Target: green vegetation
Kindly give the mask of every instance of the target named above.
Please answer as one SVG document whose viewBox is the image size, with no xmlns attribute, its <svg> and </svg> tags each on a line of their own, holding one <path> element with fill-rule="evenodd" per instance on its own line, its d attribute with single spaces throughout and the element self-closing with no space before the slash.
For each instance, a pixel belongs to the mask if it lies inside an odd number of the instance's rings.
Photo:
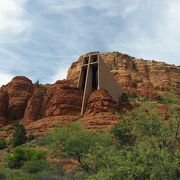
<svg viewBox="0 0 180 180">
<path fill-rule="evenodd" d="M 130 128 L 127 125 L 125 121 L 120 122 L 117 126 L 115 126 L 112 130 L 112 132 L 118 141 L 118 142 L 121 146 L 125 145 L 130 144 L 132 143 L 134 138 L 133 139 L 133 135 Z"/>
<path fill-rule="evenodd" d="M 50 165 L 47 160 L 43 160 L 45 159 L 41 160 L 34 160 L 25 162 L 22 168 L 24 172 L 29 173 L 31 174 L 40 172 L 49 170 L 50 166 Z"/>
<path fill-rule="evenodd" d="M 41 146 L 46 146 L 51 150 L 53 158 L 63 158 L 72 159 L 77 168 L 68 174 L 64 174 L 61 166 L 56 166 L 49 163 L 46 158 L 46 153 L 43 151 L 26 147 L 25 145 L 14 148 L 11 154 L 7 155 L 5 159 L 6 163 L 6 168 L 0 168 L 0 179 L 24 180 L 59 179 L 82 179 L 93 180 L 97 179 L 108 180 L 145 179 L 160 180 L 178 179 L 180 175 L 180 146 L 179 131 L 180 125 L 177 96 L 173 95 L 167 105 L 169 116 L 164 118 L 156 108 L 156 103 L 144 98 L 140 105 L 131 111 L 121 114 L 119 123 L 108 132 L 89 131 L 84 129 L 77 123 L 73 123 L 66 126 L 59 126 L 41 139 L 37 144 Z M 25 134 L 22 127 L 19 134 Z M 33 135 L 28 135 L 29 139 L 34 139 Z M 16 129 L 14 134 L 18 134 Z"/>
<path fill-rule="evenodd" d="M 29 142 L 35 139 L 37 137 L 32 133 L 30 133 L 27 137 L 27 141 Z"/>
<path fill-rule="evenodd" d="M 169 105 L 170 104 L 176 104 L 180 105 L 180 100 L 179 102 L 180 97 L 175 91 L 173 88 L 168 91 L 162 96 L 159 95 L 159 101 L 160 103 Z"/>
<path fill-rule="evenodd" d="M 51 165 L 47 160 L 46 158 L 46 154 L 44 151 L 30 148 L 25 146 L 19 146 L 15 148 L 14 148 L 12 153 L 7 156 L 6 156 L 5 160 L 6 162 L 6 166 L 4 167 L 0 167 L 0 179 L 3 180 L 51 180 L 68 179 L 73 179 L 73 174 L 64 174 L 62 170 L 62 166 Z"/>
<path fill-rule="evenodd" d="M 75 178 L 80 179 L 164 179 L 178 179 L 180 172 L 180 168 L 179 164 L 180 162 L 179 139 L 179 122 L 177 116 L 171 116 L 166 122 L 159 114 L 156 110 L 153 103 L 146 101 L 139 107 L 123 115 L 118 125 L 112 129 L 112 133 L 85 131 L 76 124 L 72 124 L 66 127 L 59 127 L 52 133 L 48 135 L 42 140 L 43 144 L 47 144 L 51 148 L 53 153 L 57 156 L 62 156 L 75 159 L 78 164 L 78 168 L 76 169 Z"/>
<path fill-rule="evenodd" d="M 32 149 L 28 147 L 18 146 L 20 147 L 16 147 L 11 154 L 7 156 L 5 160 L 6 160 L 7 166 L 12 169 L 17 169 L 23 166 L 25 162 L 30 161 L 44 160 L 45 159 L 45 155 L 44 151 L 36 150 Z"/>
<path fill-rule="evenodd" d="M 121 99 L 122 101 L 127 102 L 128 102 L 137 97 L 137 95 L 133 93 L 134 94 L 130 94 L 126 92 L 122 92 Z"/>
<path fill-rule="evenodd" d="M 46 136 L 43 143 L 49 145 L 47 144 L 51 144 L 51 147 L 56 156 L 62 156 L 75 159 L 78 163 L 81 168 L 84 171 L 88 173 L 94 171 L 92 165 L 86 162 L 86 158 L 87 152 L 91 149 L 95 149 L 100 146 L 111 146 L 112 144 L 112 139 L 111 134 L 107 133 L 87 132 L 87 131 L 79 127 L 78 124 L 72 124 L 67 127 L 62 127 L 56 128 L 55 132 Z"/>
<path fill-rule="evenodd" d="M 0 150 L 6 148 L 6 141 L 4 139 L 0 139 Z"/>
<path fill-rule="evenodd" d="M 121 98 L 121 100 L 126 102 L 130 101 L 130 94 L 129 94 L 125 92 L 123 92 Z"/>
<path fill-rule="evenodd" d="M 21 145 L 25 143 L 27 139 L 26 135 L 26 131 L 24 125 L 22 124 L 17 124 L 15 128 L 15 130 L 13 136 L 12 143 L 13 147 L 15 147 Z"/>
</svg>

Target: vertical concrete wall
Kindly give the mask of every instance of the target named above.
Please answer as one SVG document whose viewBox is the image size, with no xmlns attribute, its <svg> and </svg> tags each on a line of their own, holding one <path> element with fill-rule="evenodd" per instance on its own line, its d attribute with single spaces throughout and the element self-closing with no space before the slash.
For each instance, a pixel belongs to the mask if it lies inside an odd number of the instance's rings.
<svg viewBox="0 0 180 180">
<path fill-rule="evenodd" d="M 113 97 L 114 100 L 118 103 L 122 94 L 122 90 L 121 85 L 120 85 L 115 81 L 114 76 L 111 74 L 110 70 L 107 66 L 100 57 L 99 62 L 99 89 L 103 89 L 107 90 L 109 94 Z"/>
<path fill-rule="evenodd" d="M 89 98 L 92 91 L 92 70 L 89 64 L 88 66 L 86 80 L 84 91 L 83 98 L 82 106 L 81 111 L 81 115 L 83 115 L 85 111 L 86 106 Z"/>
</svg>

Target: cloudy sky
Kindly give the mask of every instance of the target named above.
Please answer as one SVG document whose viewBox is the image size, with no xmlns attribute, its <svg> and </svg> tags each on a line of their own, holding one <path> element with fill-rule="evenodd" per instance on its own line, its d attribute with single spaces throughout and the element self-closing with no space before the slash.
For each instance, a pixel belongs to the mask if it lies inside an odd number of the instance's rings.
<svg viewBox="0 0 180 180">
<path fill-rule="evenodd" d="M 129 54 L 136 57 L 147 59 L 154 59 L 172 64 L 180 65 L 180 0 L 87 0 L 0 0 L 0 86 L 10 81 L 13 76 L 20 75 L 25 75 L 33 81 L 40 80 L 41 83 L 52 83 L 58 79 L 62 79 L 66 77 L 66 72 L 71 63 L 80 55 L 92 51 L 117 51 Z"/>
</svg>

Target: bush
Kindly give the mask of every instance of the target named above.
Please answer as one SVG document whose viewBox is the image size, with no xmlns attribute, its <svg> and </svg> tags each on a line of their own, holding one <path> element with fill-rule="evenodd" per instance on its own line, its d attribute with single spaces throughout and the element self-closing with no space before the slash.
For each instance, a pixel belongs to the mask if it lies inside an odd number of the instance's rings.
<svg viewBox="0 0 180 180">
<path fill-rule="evenodd" d="M 125 122 L 126 121 L 120 121 L 120 122 L 117 126 L 112 129 L 112 132 L 116 138 L 117 138 L 121 145 L 125 145 L 130 144 L 133 140 L 133 136 L 131 130 L 127 125 Z"/>
<path fill-rule="evenodd" d="M 0 139 L 0 150 L 6 148 L 6 141 L 2 139 Z"/>
<path fill-rule="evenodd" d="M 179 165 L 180 152 L 178 149 L 178 139 L 175 138 L 178 131 L 178 123 L 172 119 L 169 119 L 165 121 L 161 117 L 156 110 L 153 103 L 147 101 L 142 103 L 140 107 L 138 107 L 131 111 L 121 116 L 121 119 L 119 123 L 112 131 L 115 137 L 119 140 L 113 143 L 117 146 L 115 147 L 104 147 L 100 146 L 92 149 L 88 151 L 85 160 L 86 164 L 91 162 L 91 167 L 95 167 L 96 171 L 93 171 L 93 173 L 89 174 L 82 172 L 78 173 L 79 177 L 83 179 L 151 179 L 178 179 L 179 174 L 180 170 Z M 135 138 L 134 143 L 129 143 L 128 142 Z M 121 146 L 128 144 L 128 146 Z"/>
<path fill-rule="evenodd" d="M 123 91 L 121 98 L 122 101 L 128 102 L 130 97 L 130 95 L 128 93 L 124 92 Z"/>
<path fill-rule="evenodd" d="M 12 169 L 17 169 L 23 166 L 25 164 L 23 163 L 27 161 L 44 160 L 45 158 L 45 152 L 40 150 L 35 150 L 28 147 L 19 147 L 21 146 L 17 147 L 13 150 L 12 154 L 8 155 L 5 159 L 8 167 Z"/>
<path fill-rule="evenodd" d="M 180 105 L 179 100 L 180 96 L 177 94 L 175 90 L 171 89 L 162 95 L 158 95 L 157 99 L 160 103 L 168 105 L 171 104 L 176 104 Z"/>
<path fill-rule="evenodd" d="M 29 142 L 35 139 L 36 137 L 34 134 L 30 133 L 27 137 L 27 141 Z"/>
<path fill-rule="evenodd" d="M 54 167 L 49 169 L 48 163 L 45 159 L 44 151 L 38 152 L 35 150 L 25 147 L 16 147 L 13 151 L 9 158 L 9 167 L 16 168 L 23 167 L 19 170 L 12 170 L 13 174 L 13 178 L 18 180 L 17 176 L 23 179 L 46 180 L 55 180 L 60 178 L 65 179 L 104 179 L 102 180 L 114 179 L 178 179 L 180 170 L 179 161 L 180 157 L 179 144 L 179 117 L 176 113 L 168 119 L 164 120 L 159 114 L 153 102 L 145 101 L 131 111 L 129 111 L 122 115 L 119 124 L 116 125 L 111 132 L 101 132 L 87 131 L 83 129 L 76 123 L 71 124 L 67 126 L 62 126 L 58 127 L 52 132 L 44 137 L 41 142 L 44 145 L 48 145 L 56 156 L 62 158 L 62 156 L 72 159 L 77 166 L 76 170 L 68 176 L 62 172 L 62 167 Z M 2 172 L 2 178 L 4 178 L 4 174 Z"/>
<path fill-rule="evenodd" d="M 130 94 L 126 92 L 122 92 L 121 99 L 122 101 L 127 102 L 128 102 L 132 99 L 137 97 L 137 95 L 135 93 L 131 94 Z"/>
<path fill-rule="evenodd" d="M 78 161 L 79 166 L 87 172 L 93 171 L 92 170 L 89 165 L 90 164 L 85 163 L 84 160 L 86 154 L 90 149 L 99 145 L 108 146 L 112 145 L 112 140 L 111 136 L 107 133 L 89 132 L 81 128 L 78 124 L 74 123 L 66 127 L 59 127 L 52 133 L 46 136 L 45 138 L 49 144 L 53 151 L 56 155 L 61 156 L 73 158 Z"/>
<path fill-rule="evenodd" d="M 12 142 L 13 147 L 15 147 L 21 145 L 25 143 L 27 139 L 26 135 L 26 131 L 24 125 L 22 124 L 17 124 L 14 131 Z"/>
<path fill-rule="evenodd" d="M 26 172 L 27 173 L 31 173 L 29 174 L 36 173 L 43 171 L 46 171 L 50 169 L 50 165 L 48 161 L 43 159 L 44 160 L 37 160 L 29 161 L 25 162 L 22 168 L 22 170 Z"/>
</svg>

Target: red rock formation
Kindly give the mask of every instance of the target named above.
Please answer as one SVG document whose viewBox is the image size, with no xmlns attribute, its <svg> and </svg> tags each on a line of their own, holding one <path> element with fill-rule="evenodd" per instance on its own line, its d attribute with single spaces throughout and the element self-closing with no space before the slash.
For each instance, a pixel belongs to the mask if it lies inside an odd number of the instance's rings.
<svg viewBox="0 0 180 180">
<path fill-rule="evenodd" d="M 44 135 L 48 130 L 52 129 L 55 125 L 60 124 L 66 125 L 67 124 L 72 122 L 77 121 L 78 117 L 79 116 L 72 115 L 74 116 L 68 115 L 63 115 L 65 116 L 61 115 L 63 116 L 58 116 L 46 117 L 41 119 L 37 121 L 31 122 L 30 124 L 26 125 L 26 130 L 28 134 L 31 133 L 32 133 L 38 137 L 40 137 Z"/>
<path fill-rule="evenodd" d="M 58 81 L 54 84 L 46 86 L 40 85 L 36 85 L 34 89 L 34 93 L 28 102 L 25 113 L 24 117 L 24 121 L 28 122 L 30 120 L 36 120 L 45 117 L 63 115 L 79 115 L 80 113 L 81 106 L 82 100 L 82 92 L 78 89 L 72 86 L 71 82 L 63 80 L 64 81 Z"/>
<path fill-rule="evenodd" d="M 43 109 L 43 116 L 46 117 L 51 116 L 64 115 L 68 114 L 71 115 L 76 114 L 74 115 L 80 114 L 81 107 L 82 101 L 82 93 L 78 88 L 72 87 L 69 85 L 68 81 L 57 81 L 55 84 L 50 86 L 47 90 L 47 92 L 44 98 Z"/>
<path fill-rule="evenodd" d="M 101 53 L 101 56 L 104 62 L 107 64 L 118 83 L 120 83 L 124 90 L 132 94 L 134 93 L 141 96 L 147 96 L 151 98 L 155 97 L 157 93 L 162 93 L 160 92 L 166 90 L 170 87 L 174 87 L 180 93 L 180 68 L 176 66 L 167 64 L 163 62 L 150 61 L 139 59 L 129 56 L 125 54 L 117 53 Z M 76 85 L 77 83 L 81 67 L 82 55 L 77 62 L 73 63 L 68 71 L 67 80 L 73 80 Z"/>
<path fill-rule="evenodd" d="M 7 119 L 6 120 L 7 116 L 8 102 L 8 97 L 7 93 L 1 90 L 0 93 L 0 127 L 1 127 L 6 123 Z"/>
<path fill-rule="evenodd" d="M 0 93 L 0 117 L 7 117 L 8 102 L 8 97 L 7 93 L 1 90 Z"/>
<path fill-rule="evenodd" d="M 61 115 L 75 115 L 80 114 L 81 105 L 82 101 L 82 92 L 78 88 L 72 87 L 72 81 L 58 81 L 54 84 L 50 85 L 33 85 L 31 81 L 25 77 L 18 76 L 14 78 L 10 83 L 2 87 L 0 91 L 0 124 L 4 124 L 8 120 L 19 120 L 23 118 L 24 122 L 29 122 L 45 117 Z"/>
<path fill-rule="evenodd" d="M 2 88 L 4 92 L 6 92 L 8 95 L 8 108 L 6 109 L 8 117 L 8 119 L 13 120 L 21 120 L 19 119 L 23 118 L 25 109 L 29 100 L 33 93 L 34 88 L 32 82 L 27 78 L 22 76 L 18 76 L 18 77 L 13 78 L 13 80 L 8 84 Z"/>
<path fill-rule="evenodd" d="M 102 89 L 101 90 L 97 90 L 92 93 L 89 99 L 86 110 L 86 114 L 90 114 L 92 115 L 96 113 L 102 112 L 106 112 L 110 111 L 110 112 L 114 111 L 118 111 L 118 106 L 117 104 L 113 99 L 108 93 L 106 90 Z"/>
<path fill-rule="evenodd" d="M 34 89 L 34 93 L 33 94 L 29 100 L 25 111 L 24 118 L 23 116 L 24 121 L 30 121 L 40 119 L 42 116 L 42 106 L 45 90 L 44 91 L 45 87 L 43 86 L 38 86 L 36 85 Z"/>
<path fill-rule="evenodd" d="M 79 75 L 81 67 L 82 55 L 77 62 L 73 63 L 68 72 L 67 80 L 62 81 L 58 81 L 54 84 L 50 85 L 34 85 L 28 78 L 20 76 L 16 77 L 8 84 L 0 89 L 0 127 L 10 120 L 18 120 L 23 119 L 23 122 L 31 123 L 33 121 L 46 117 L 48 118 L 54 116 L 61 116 L 68 115 L 79 116 L 82 102 L 82 92 L 77 88 L 75 88 Z M 111 71 L 118 83 L 122 84 L 124 90 L 132 94 L 136 94 L 142 96 L 147 96 L 151 98 L 155 98 L 157 93 L 163 92 L 171 86 L 180 92 L 180 68 L 173 65 L 169 65 L 163 62 L 147 61 L 140 59 L 136 59 L 127 55 L 119 53 L 101 53 L 101 56 L 104 61 L 109 67 Z M 88 122 L 83 121 L 83 124 L 89 123 L 88 127 L 93 128 L 91 127 L 97 128 L 98 124 L 102 124 L 102 128 L 105 126 L 109 128 L 118 121 L 113 119 L 114 116 L 112 112 L 120 111 L 124 108 L 128 109 L 132 109 L 133 105 L 129 103 L 125 103 L 121 102 L 119 107 L 117 105 L 105 90 L 96 90 L 91 95 L 88 102 L 85 117 L 82 118 Z M 106 117 L 105 113 L 108 115 L 107 119 L 101 119 Z M 92 120 L 96 115 L 98 119 Z"/>
<path fill-rule="evenodd" d="M 120 118 L 118 114 L 115 114 L 111 112 L 100 112 L 102 113 L 97 113 L 92 116 L 93 115 L 86 115 L 80 119 L 80 122 L 82 126 L 83 127 L 90 130 L 96 130 L 101 131 L 110 130 L 114 125 L 118 123 Z"/>
</svg>

